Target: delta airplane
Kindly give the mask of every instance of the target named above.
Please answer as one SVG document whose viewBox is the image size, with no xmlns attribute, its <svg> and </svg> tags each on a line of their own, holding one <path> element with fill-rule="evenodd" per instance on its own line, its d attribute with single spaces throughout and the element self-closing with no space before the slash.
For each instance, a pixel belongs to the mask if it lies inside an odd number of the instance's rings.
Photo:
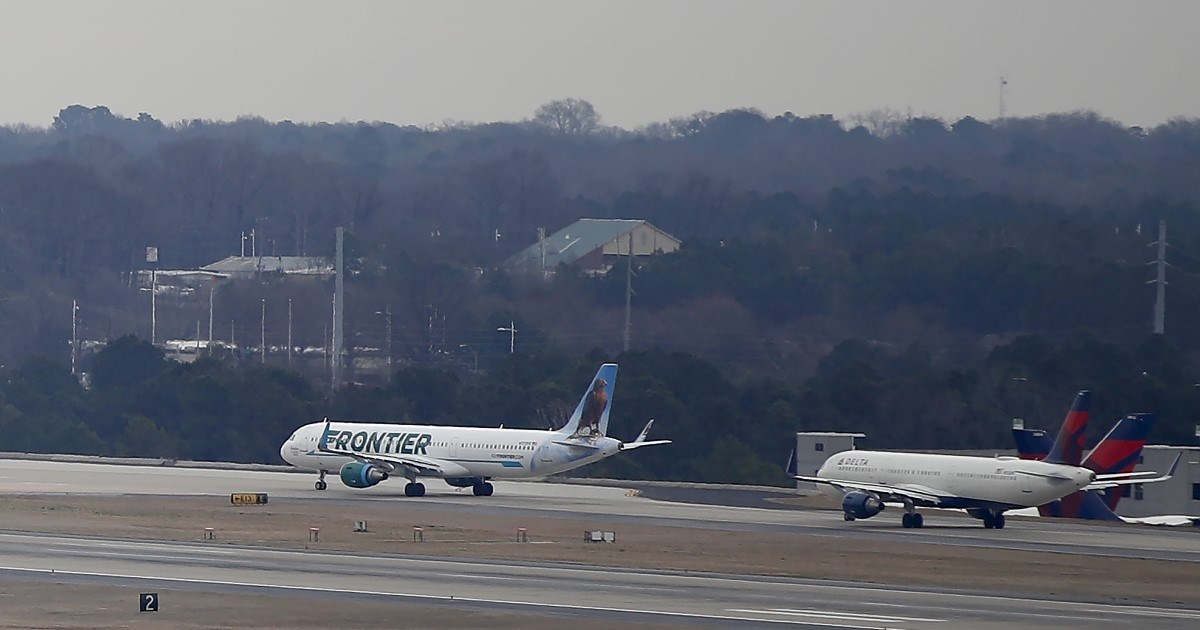
<svg viewBox="0 0 1200 630">
<path fill-rule="evenodd" d="M 889 504 L 903 504 L 902 527 L 919 528 L 923 526 L 923 518 L 916 507 L 958 508 L 983 521 L 984 528 L 1002 529 L 1005 525 L 1004 511 L 1046 504 L 1081 490 L 1097 490 L 1130 484 L 1165 480 L 1169 475 L 1152 480 L 1145 477 L 1157 473 L 1130 473 L 1098 474 L 1089 469 L 1064 463 L 1064 458 L 1074 457 L 1076 462 L 1082 449 L 1083 431 L 1086 427 L 1086 409 L 1082 416 L 1074 405 L 1058 437 L 1044 461 L 1004 457 L 995 458 L 934 454 L 850 450 L 832 455 L 813 476 L 796 474 L 794 454 L 788 470 L 793 479 L 817 484 L 823 493 L 840 500 L 846 521 L 874 517 Z"/>
<path fill-rule="evenodd" d="M 396 475 L 406 477 L 405 496 L 416 497 L 425 495 L 425 487 L 417 478 L 443 478 L 451 487 L 471 487 L 476 497 L 493 495 L 491 479 L 540 477 L 571 470 L 635 448 L 671 443 L 670 440 L 646 441 L 653 419 L 633 442 L 624 442 L 606 436 L 618 365 L 603 364 L 564 427 L 555 431 L 495 428 L 331 422 L 327 420 L 302 426 L 281 446 L 280 455 L 291 465 L 319 472 L 316 490 L 326 490 L 325 474 L 336 471 L 345 485 L 354 488 L 367 488 Z"/>
</svg>

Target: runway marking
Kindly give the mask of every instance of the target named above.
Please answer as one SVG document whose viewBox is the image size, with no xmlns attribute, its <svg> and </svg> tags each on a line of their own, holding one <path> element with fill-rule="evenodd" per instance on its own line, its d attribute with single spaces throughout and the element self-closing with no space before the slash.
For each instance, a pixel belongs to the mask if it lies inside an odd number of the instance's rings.
<svg viewBox="0 0 1200 630">
<path fill-rule="evenodd" d="M 148 580 L 171 583 L 191 584 L 273 589 L 320 593 L 390 597 L 485 604 L 617 613 L 655 615 L 683 618 L 737 621 L 791 625 L 801 624 L 848 628 L 856 630 L 888 630 L 883 626 L 867 626 L 851 625 L 843 622 L 831 623 L 785 619 L 777 619 L 645 609 L 608 607 L 511 600 L 492 599 L 409 593 L 262 583 L 160 576 L 45 569 L 0 566 L 0 571 L 45 575 Z"/>
<path fill-rule="evenodd" d="M 518 578 L 511 577 L 488 575 L 456 574 L 457 573 L 434 573 L 435 576 L 443 577 L 469 579 L 484 580 L 488 581 L 497 580 L 514 580 Z"/>
<path fill-rule="evenodd" d="M 1142 615 L 1167 618 L 1190 619 L 1200 619 L 1200 611 L 1184 609 L 1175 610 L 1171 609 L 1165 609 L 1145 608 L 1147 609 L 1125 610 L 1083 609 L 1087 612 L 1104 613 L 1113 613 L 1127 615 Z"/>
<path fill-rule="evenodd" d="M 826 611 L 810 609 L 776 609 L 726 609 L 730 612 L 780 615 L 842 619 L 867 623 L 894 623 L 917 622 L 944 622 L 944 619 L 909 617 L 890 615 L 878 615 L 863 613 L 854 613 L 838 611 Z"/>
</svg>

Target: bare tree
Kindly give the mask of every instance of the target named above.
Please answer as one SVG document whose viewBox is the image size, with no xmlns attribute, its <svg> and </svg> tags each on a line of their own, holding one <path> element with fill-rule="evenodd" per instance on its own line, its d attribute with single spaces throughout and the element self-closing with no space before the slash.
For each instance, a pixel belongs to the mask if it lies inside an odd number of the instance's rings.
<svg viewBox="0 0 1200 630">
<path fill-rule="evenodd" d="M 542 105 L 535 111 L 533 122 L 561 134 L 570 135 L 584 135 L 594 133 L 599 126 L 600 117 L 591 103 L 580 99 L 569 98 L 553 101 Z"/>
</svg>

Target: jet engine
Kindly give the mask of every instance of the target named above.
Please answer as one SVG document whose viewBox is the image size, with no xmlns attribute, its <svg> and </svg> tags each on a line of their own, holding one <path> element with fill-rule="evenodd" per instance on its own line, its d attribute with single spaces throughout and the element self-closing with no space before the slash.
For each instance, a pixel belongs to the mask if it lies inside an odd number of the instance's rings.
<svg viewBox="0 0 1200 630">
<path fill-rule="evenodd" d="M 862 519 L 869 518 L 876 515 L 884 509 L 882 501 L 876 496 L 870 493 L 861 491 L 852 491 L 845 495 L 842 502 L 842 508 L 844 513 L 856 519 Z"/>
<path fill-rule="evenodd" d="M 354 461 L 344 464 L 339 473 L 341 479 L 346 486 L 357 488 L 364 488 L 373 486 L 389 477 L 388 472 L 373 464 Z"/>
</svg>

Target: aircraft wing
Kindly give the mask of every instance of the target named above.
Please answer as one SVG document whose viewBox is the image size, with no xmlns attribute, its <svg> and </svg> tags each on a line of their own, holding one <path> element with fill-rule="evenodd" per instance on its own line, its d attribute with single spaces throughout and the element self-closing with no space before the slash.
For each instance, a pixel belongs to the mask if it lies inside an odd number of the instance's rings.
<svg viewBox="0 0 1200 630">
<path fill-rule="evenodd" d="M 347 456 L 361 462 L 374 464 L 391 471 L 397 468 L 412 468 L 419 474 L 429 476 L 441 475 L 445 472 L 445 468 L 441 460 L 413 455 L 367 454 L 360 453 L 320 444 L 321 451 Z"/>
<path fill-rule="evenodd" d="M 829 485 L 842 490 L 860 490 L 874 493 L 880 495 L 881 500 L 888 502 L 902 501 L 906 499 L 916 502 L 935 506 L 941 504 L 944 499 L 952 495 L 944 495 L 931 488 L 909 484 L 891 485 L 857 481 L 843 480 L 811 476 L 793 475 L 793 479 L 800 481 Z"/>
</svg>

